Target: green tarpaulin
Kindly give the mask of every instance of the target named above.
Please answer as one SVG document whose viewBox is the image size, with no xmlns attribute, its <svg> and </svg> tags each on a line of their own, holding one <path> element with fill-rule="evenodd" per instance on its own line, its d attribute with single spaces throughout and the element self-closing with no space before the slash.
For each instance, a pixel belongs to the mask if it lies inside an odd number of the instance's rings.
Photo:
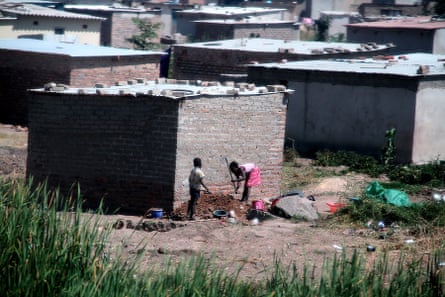
<svg viewBox="0 0 445 297">
<path fill-rule="evenodd" d="M 371 198 L 379 199 L 385 202 L 398 206 L 411 206 L 411 203 L 407 194 L 402 191 L 394 189 L 386 189 L 382 186 L 381 186 L 379 182 L 375 181 L 370 183 L 366 189 L 366 195 Z"/>
</svg>

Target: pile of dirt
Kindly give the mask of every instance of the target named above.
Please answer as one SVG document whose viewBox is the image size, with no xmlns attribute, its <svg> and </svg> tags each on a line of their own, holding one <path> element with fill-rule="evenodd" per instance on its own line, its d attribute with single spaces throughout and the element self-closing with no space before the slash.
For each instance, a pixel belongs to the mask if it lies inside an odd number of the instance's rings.
<svg viewBox="0 0 445 297">
<path fill-rule="evenodd" d="M 242 222 L 247 220 L 247 214 L 251 208 L 250 203 L 246 203 L 242 202 L 236 197 L 232 195 L 215 194 L 202 194 L 196 205 L 195 215 L 197 219 L 209 219 L 214 218 L 213 212 L 217 210 L 223 210 L 227 212 L 234 211 L 237 219 Z M 188 202 L 185 202 L 172 213 L 172 218 L 176 220 L 187 220 Z"/>
</svg>

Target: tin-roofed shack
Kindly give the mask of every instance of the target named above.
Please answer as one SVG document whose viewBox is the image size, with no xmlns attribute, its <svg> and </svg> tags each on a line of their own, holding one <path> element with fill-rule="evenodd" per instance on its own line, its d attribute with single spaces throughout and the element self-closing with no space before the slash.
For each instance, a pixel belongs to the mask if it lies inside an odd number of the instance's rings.
<svg viewBox="0 0 445 297">
<path fill-rule="evenodd" d="M 277 196 L 280 192 L 281 169 L 285 127 L 287 90 L 282 86 L 257 87 L 253 84 L 228 82 L 223 85 L 217 82 L 181 81 L 159 79 L 158 82 L 137 80 L 131 85 L 123 85 L 106 88 L 66 88 L 62 85 L 48 84 L 45 89 L 30 90 L 29 111 L 29 137 L 27 175 L 40 182 L 47 178 L 51 185 L 68 189 L 74 182 L 79 182 L 88 207 L 96 207 L 102 197 L 109 211 L 119 209 L 126 212 L 142 214 L 151 207 L 160 207 L 168 211 L 189 199 L 187 179 L 195 157 L 201 157 L 206 175 L 206 183 L 214 193 L 234 193 L 225 159 L 256 163 L 262 168 L 263 184 L 253 190 L 252 199 Z"/>
<path fill-rule="evenodd" d="M 249 64 L 290 61 L 342 58 L 346 58 L 369 57 L 377 55 L 383 55 L 394 45 L 373 43 L 367 44 L 335 42 L 325 42 L 269 39 L 265 38 L 240 38 L 238 39 L 222 40 L 209 42 L 191 43 L 174 45 L 173 50 L 174 67 L 173 72 L 173 77 L 177 79 L 191 79 L 220 80 L 226 77 L 235 76 L 243 77 L 244 82 L 247 76 L 247 68 Z"/>
<path fill-rule="evenodd" d="M 370 59 L 344 59 L 290 62 L 253 65 L 249 67 L 249 80 L 258 84 L 267 82 L 272 83 L 286 80 L 289 88 L 297 90 L 290 96 L 287 116 L 286 139 L 292 139 L 299 153 L 313 153 L 321 149 L 342 150 L 352 150 L 381 157 L 382 149 L 386 144 L 385 131 L 396 128 L 395 144 L 397 151 L 397 161 L 405 163 L 426 163 L 442 158 L 445 154 L 445 130 L 442 117 L 445 113 L 445 55 L 411 54 L 395 56 L 381 56 Z"/>
<path fill-rule="evenodd" d="M 27 111 L 26 90 L 42 86 L 47 82 L 54 81 L 75 87 L 84 86 L 93 86 L 97 83 L 113 84 L 117 81 L 124 80 L 128 77 L 140 77 L 148 79 L 155 79 L 159 77 L 160 57 L 166 53 L 151 51 L 142 51 L 78 44 L 74 44 L 28 39 L 0 39 L 0 122 L 27 125 Z"/>
</svg>

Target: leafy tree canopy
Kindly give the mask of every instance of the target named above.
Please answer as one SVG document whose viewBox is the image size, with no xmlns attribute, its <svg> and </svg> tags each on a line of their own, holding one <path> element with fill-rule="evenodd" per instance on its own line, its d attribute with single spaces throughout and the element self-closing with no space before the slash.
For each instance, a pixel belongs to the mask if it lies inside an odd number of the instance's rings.
<svg viewBox="0 0 445 297">
<path fill-rule="evenodd" d="M 152 41 L 154 39 L 158 37 L 157 32 L 162 24 L 158 23 L 152 23 L 151 21 L 143 20 L 136 18 L 131 19 L 140 31 L 140 35 L 134 35 L 130 38 L 126 39 L 133 44 L 135 49 L 142 50 L 148 50 L 159 49 L 160 45 Z"/>
</svg>

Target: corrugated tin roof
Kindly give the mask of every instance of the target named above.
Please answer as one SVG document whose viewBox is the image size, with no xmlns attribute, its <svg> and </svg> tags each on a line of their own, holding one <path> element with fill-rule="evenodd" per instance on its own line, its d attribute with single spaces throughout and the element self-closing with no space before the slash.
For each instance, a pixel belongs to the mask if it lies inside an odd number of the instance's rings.
<svg viewBox="0 0 445 297">
<path fill-rule="evenodd" d="M 427 17 L 406 17 L 398 19 L 394 19 L 382 21 L 370 22 L 357 23 L 351 24 L 345 26 L 356 28 L 385 28 L 392 29 L 390 28 L 403 29 L 416 29 L 433 30 L 438 29 L 445 28 L 445 20 L 436 20 L 429 16 Z"/>
<path fill-rule="evenodd" d="M 31 4 L 4 4 L 0 2 L 0 10 L 3 14 L 8 15 L 33 16 L 45 17 L 60 18 L 74 19 L 95 20 L 104 20 L 106 19 L 83 14 L 73 13 L 45 7 L 37 5 Z"/>
<path fill-rule="evenodd" d="M 183 47 L 198 48 L 227 49 L 251 52 L 270 52 L 287 51 L 287 53 L 302 55 L 313 55 L 353 52 L 367 52 L 380 51 L 392 47 L 392 45 L 382 45 L 372 43 L 372 45 L 358 43 L 326 42 L 291 40 L 268 39 L 264 38 L 243 38 L 239 39 L 222 40 L 207 42 L 179 44 Z"/>
<path fill-rule="evenodd" d="M 49 54 L 64 55 L 72 57 L 89 57 L 112 56 L 117 56 L 158 55 L 162 55 L 166 54 L 165 52 L 155 51 L 146 51 L 115 48 L 111 47 L 87 45 L 83 44 L 71 44 L 59 42 L 30 39 L 0 39 L 0 49 L 42 53 Z"/>
<path fill-rule="evenodd" d="M 130 12 L 136 13 L 147 12 L 151 11 L 144 8 L 137 8 L 124 6 L 116 5 L 98 5 L 90 4 L 92 5 L 82 4 L 75 4 L 73 5 L 65 5 L 64 7 L 69 10 L 84 10 L 97 11 L 118 12 Z"/>
<path fill-rule="evenodd" d="M 231 24 L 229 25 L 238 24 L 291 24 L 300 25 L 300 23 L 290 20 L 278 20 L 264 19 L 256 17 L 252 17 L 254 18 L 233 19 L 220 19 L 198 20 L 193 22 L 198 23 L 219 24 Z"/>
<path fill-rule="evenodd" d="M 321 60 L 301 61 L 282 63 L 266 63 L 253 65 L 250 67 L 260 67 L 284 69 L 288 70 L 311 71 L 346 72 L 351 73 L 362 73 L 385 74 L 414 77 L 419 76 L 445 75 L 445 55 L 437 55 L 422 53 L 416 53 L 407 55 L 391 56 L 379 56 L 374 58 L 360 59 L 343 59 Z"/>
<path fill-rule="evenodd" d="M 235 7 L 225 6 L 207 5 L 203 5 L 193 9 L 188 9 L 177 12 L 183 14 L 201 14 L 224 15 L 241 15 L 258 13 L 269 12 L 273 13 L 276 12 L 286 11 L 286 9 L 276 8 L 252 7 Z"/>
</svg>

